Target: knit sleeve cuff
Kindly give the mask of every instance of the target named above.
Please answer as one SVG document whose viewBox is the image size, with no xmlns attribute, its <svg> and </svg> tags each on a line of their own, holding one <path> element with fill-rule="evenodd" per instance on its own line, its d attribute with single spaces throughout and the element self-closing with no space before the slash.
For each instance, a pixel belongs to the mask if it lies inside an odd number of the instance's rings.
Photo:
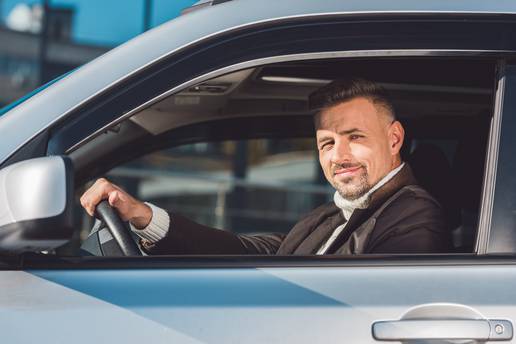
<svg viewBox="0 0 516 344">
<path fill-rule="evenodd" d="M 150 222 L 144 229 L 139 229 L 134 226 L 130 223 L 131 230 L 141 238 L 151 243 L 155 243 L 164 238 L 167 234 L 169 230 L 170 224 L 170 218 L 168 213 L 164 210 L 150 203 L 145 202 L 151 208 L 152 212 L 152 217 Z"/>
</svg>

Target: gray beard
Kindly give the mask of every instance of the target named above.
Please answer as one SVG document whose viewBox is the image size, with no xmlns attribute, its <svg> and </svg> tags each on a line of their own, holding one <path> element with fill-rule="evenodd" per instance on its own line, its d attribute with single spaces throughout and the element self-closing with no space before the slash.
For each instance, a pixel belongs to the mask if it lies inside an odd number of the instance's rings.
<svg viewBox="0 0 516 344">
<path fill-rule="evenodd" d="M 342 184 L 338 185 L 338 184 L 334 186 L 337 191 L 344 200 L 353 201 L 358 199 L 366 194 L 370 191 L 373 186 L 368 184 L 367 179 L 367 174 L 360 175 L 359 183 L 357 186 L 350 189 L 349 187 L 344 187 Z"/>
</svg>

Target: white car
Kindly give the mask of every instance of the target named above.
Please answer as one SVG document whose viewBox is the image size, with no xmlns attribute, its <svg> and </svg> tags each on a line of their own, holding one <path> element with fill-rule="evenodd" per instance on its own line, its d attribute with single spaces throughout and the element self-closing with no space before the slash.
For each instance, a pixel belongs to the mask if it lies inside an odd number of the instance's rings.
<svg viewBox="0 0 516 344">
<path fill-rule="evenodd" d="M 374 343 L 388 341 L 408 343 L 512 342 L 516 307 L 516 135 L 516 2 L 472 0 L 388 1 L 360 0 L 275 1 L 235 0 L 206 2 L 186 14 L 127 42 L 12 106 L 0 118 L 0 320 L 4 343 L 173 343 Z M 323 183 L 313 145 L 312 113 L 307 108 L 307 94 L 332 80 L 355 74 L 379 82 L 392 94 L 397 113 L 408 132 L 403 158 L 411 163 L 418 179 L 444 206 L 455 253 L 418 255 L 306 256 L 230 256 L 224 255 L 142 256 L 126 230 L 115 223 L 87 237 L 93 221 L 80 210 L 77 198 L 90 182 L 103 175 L 117 181 L 137 196 L 164 207 L 172 207 L 205 224 L 237 232 L 287 231 L 302 213 L 329 199 L 332 189 Z"/>
</svg>

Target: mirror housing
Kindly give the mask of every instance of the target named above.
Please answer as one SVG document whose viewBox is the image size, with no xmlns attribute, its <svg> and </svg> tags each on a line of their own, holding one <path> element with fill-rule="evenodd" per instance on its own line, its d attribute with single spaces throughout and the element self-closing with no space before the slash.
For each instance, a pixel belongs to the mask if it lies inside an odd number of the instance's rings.
<svg viewBox="0 0 516 344">
<path fill-rule="evenodd" d="M 53 249 L 66 243 L 72 236 L 74 228 L 73 217 L 73 197 L 74 193 L 73 180 L 73 169 L 71 161 L 68 157 L 54 156 L 27 160 L 16 163 L 0 170 L 0 251 L 14 253 L 33 251 L 41 251 Z"/>
</svg>

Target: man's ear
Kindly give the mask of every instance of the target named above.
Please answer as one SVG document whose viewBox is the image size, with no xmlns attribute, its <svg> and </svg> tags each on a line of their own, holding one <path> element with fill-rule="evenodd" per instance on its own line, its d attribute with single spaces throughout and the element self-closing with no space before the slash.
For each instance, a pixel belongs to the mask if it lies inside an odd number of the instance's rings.
<svg viewBox="0 0 516 344">
<path fill-rule="evenodd" d="M 394 155 L 399 153 L 403 144 L 404 138 L 404 133 L 405 135 L 404 129 L 402 125 L 399 121 L 394 121 L 390 126 L 388 134 L 391 153 Z"/>
</svg>

